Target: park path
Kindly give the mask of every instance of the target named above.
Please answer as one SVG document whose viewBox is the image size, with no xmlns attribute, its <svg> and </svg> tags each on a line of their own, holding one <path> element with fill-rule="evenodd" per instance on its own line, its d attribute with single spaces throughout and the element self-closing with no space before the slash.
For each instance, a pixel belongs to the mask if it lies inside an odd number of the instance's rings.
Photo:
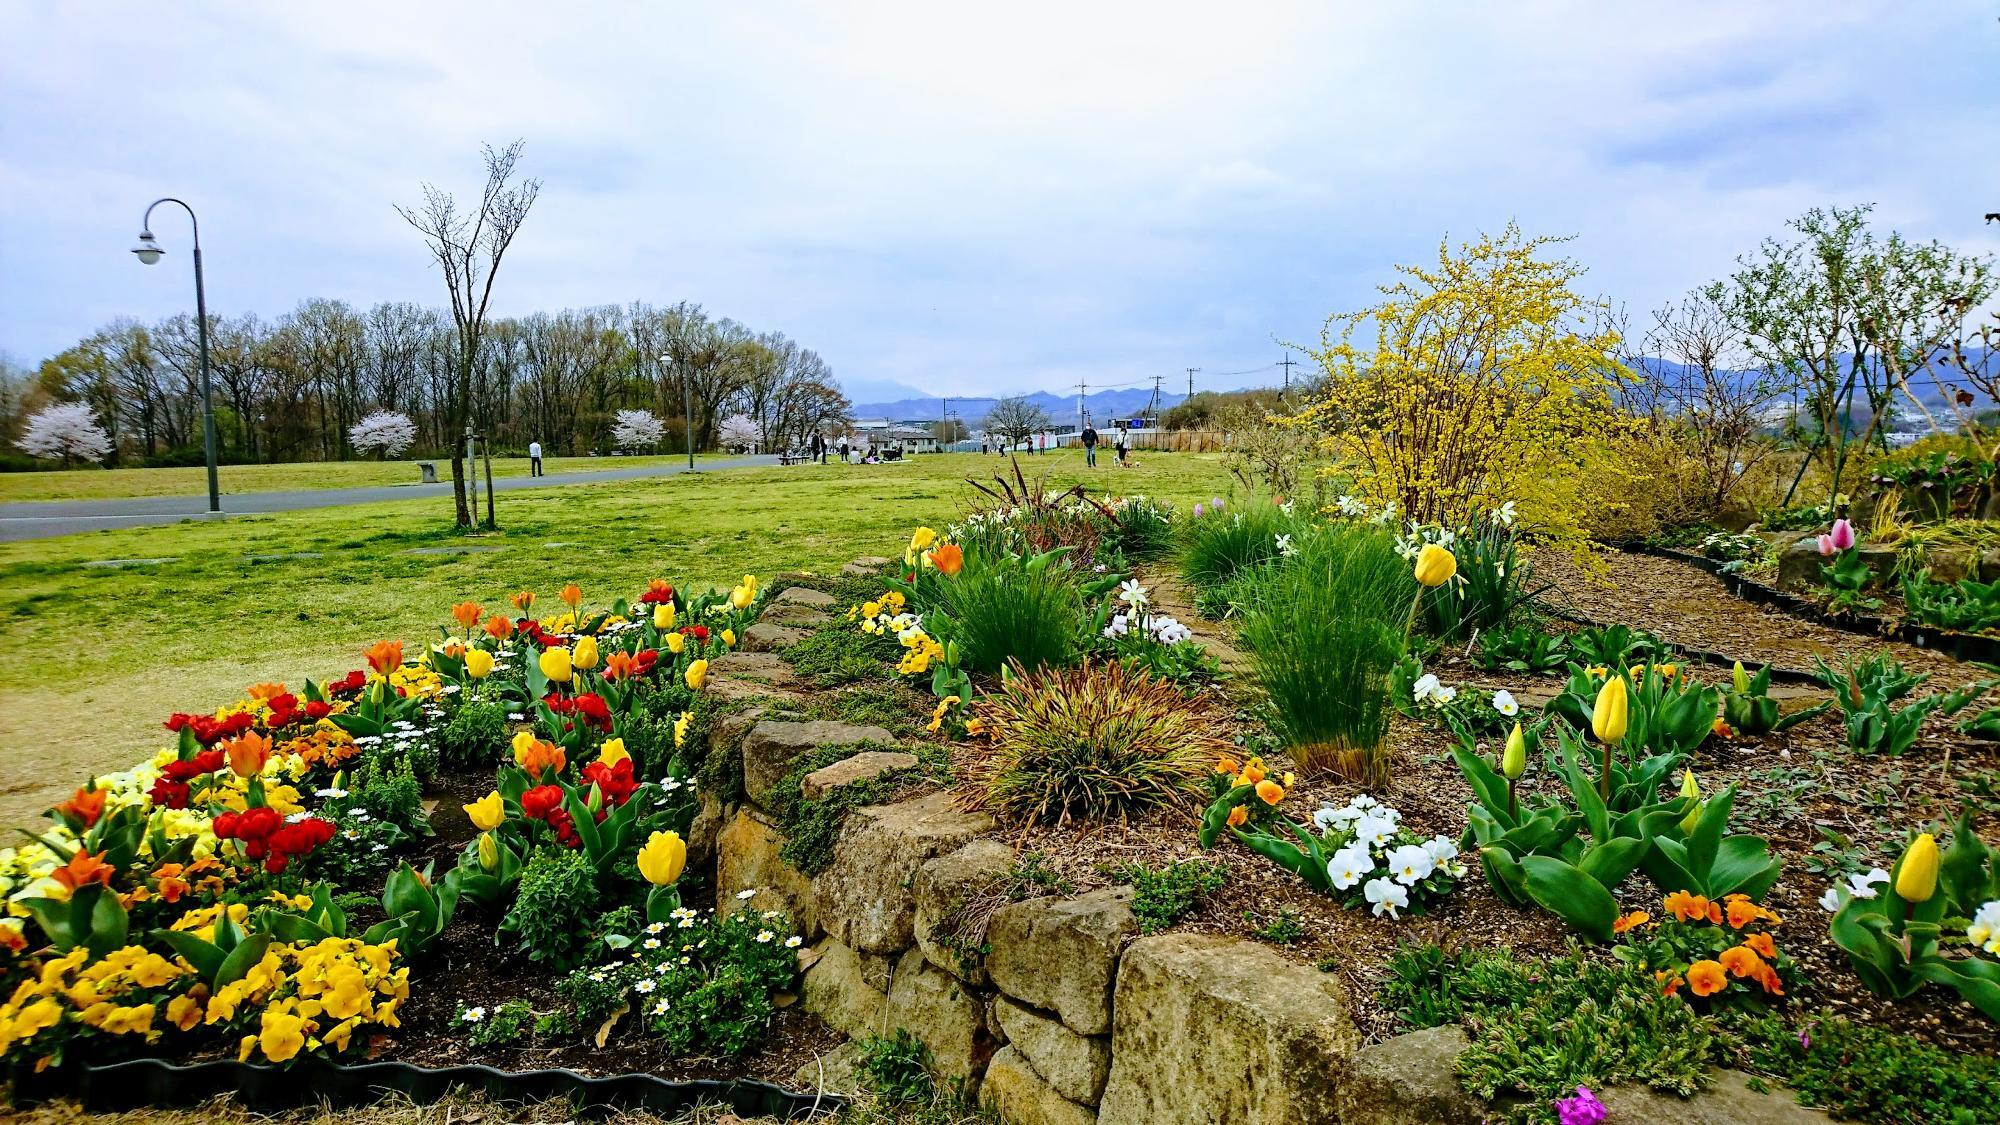
<svg viewBox="0 0 2000 1125">
<path fill-rule="evenodd" d="M 214 518 L 207 512 L 206 495 L 0 503 L 0 542 L 39 539 L 93 530 L 176 523 L 184 520 Z M 273 513 L 452 495 L 450 482 L 422 484 L 222 494 L 223 516 Z M 495 492 L 622 481 L 674 475 L 690 471 L 684 463 L 557 473 L 538 477 L 501 477 L 492 482 Z M 779 464 L 776 456 L 761 455 L 699 462 L 697 472 Z"/>
</svg>

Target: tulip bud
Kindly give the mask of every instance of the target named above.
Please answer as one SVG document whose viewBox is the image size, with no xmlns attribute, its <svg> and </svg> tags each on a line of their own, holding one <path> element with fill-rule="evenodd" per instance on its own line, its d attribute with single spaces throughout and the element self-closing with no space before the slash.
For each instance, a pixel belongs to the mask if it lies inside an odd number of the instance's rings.
<svg viewBox="0 0 2000 1125">
<path fill-rule="evenodd" d="M 1895 884 L 1895 893 L 1906 902 L 1914 904 L 1928 901 L 1936 892 L 1940 862 L 1939 850 L 1932 834 L 1923 832 L 1910 844 L 1900 862 Z"/>
<path fill-rule="evenodd" d="M 1521 726 L 1517 721 L 1506 740 L 1501 760 L 1500 773 L 1510 782 L 1519 779 L 1525 771 L 1526 759 L 1525 737 Z"/>
<path fill-rule="evenodd" d="M 478 857 L 481 868 L 488 873 L 496 871 L 499 865 L 499 852 L 498 845 L 491 832 L 481 832 L 478 841 Z"/>
<path fill-rule="evenodd" d="M 540 670 L 545 678 L 556 683 L 568 683 L 573 677 L 573 661 L 570 651 L 565 648 L 557 647 L 545 650 L 540 656 L 538 662 Z"/>
<path fill-rule="evenodd" d="M 1835 550 L 1844 551 L 1853 547 L 1856 542 L 1856 534 L 1850 519 L 1843 518 L 1834 521 L 1830 533 L 1829 538 Z"/>
<path fill-rule="evenodd" d="M 1602 742 L 1611 743 L 1620 741 L 1626 733 L 1629 718 L 1628 711 L 1629 706 L 1626 682 L 1623 678 L 1614 676 L 1608 678 L 1596 696 L 1591 717 L 1591 726 L 1594 735 Z"/>
<path fill-rule="evenodd" d="M 1679 824 L 1685 834 L 1692 834 L 1699 823 L 1703 810 L 1703 805 L 1700 800 L 1701 792 L 1691 769 L 1685 769 L 1679 795 L 1694 802 L 1689 812 Z"/>
<path fill-rule="evenodd" d="M 1750 689 L 1750 677 L 1740 660 L 1734 662 L 1732 670 L 1732 683 L 1737 694 L 1747 694 Z"/>
<path fill-rule="evenodd" d="M 492 672 L 494 665 L 494 655 L 487 650 L 474 648 L 465 652 L 465 665 L 468 675 L 475 679 L 483 679 Z"/>
<path fill-rule="evenodd" d="M 595 638 L 589 635 L 576 639 L 571 658 L 574 669 L 590 670 L 596 667 L 600 658 L 599 646 Z"/>
<path fill-rule="evenodd" d="M 1456 560 L 1451 551 L 1434 543 L 1427 543 L 1419 550 L 1413 572 L 1415 579 L 1424 587 L 1437 587 L 1450 580 L 1456 573 Z"/>
<path fill-rule="evenodd" d="M 653 622 L 655 629 L 663 632 L 672 628 L 675 622 L 675 608 L 671 602 L 662 602 L 655 606 L 653 616 Z"/>
</svg>

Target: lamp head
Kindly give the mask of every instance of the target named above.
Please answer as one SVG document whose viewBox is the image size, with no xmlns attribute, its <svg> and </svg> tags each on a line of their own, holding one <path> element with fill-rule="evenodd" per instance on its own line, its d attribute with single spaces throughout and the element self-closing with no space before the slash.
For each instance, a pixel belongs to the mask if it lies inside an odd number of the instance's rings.
<svg viewBox="0 0 2000 1125">
<path fill-rule="evenodd" d="M 151 265 L 157 263 L 165 252 L 158 244 L 150 230 L 140 232 L 139 244 L 132 249 L 132 253 L 144 264 Z"/>
</svg>

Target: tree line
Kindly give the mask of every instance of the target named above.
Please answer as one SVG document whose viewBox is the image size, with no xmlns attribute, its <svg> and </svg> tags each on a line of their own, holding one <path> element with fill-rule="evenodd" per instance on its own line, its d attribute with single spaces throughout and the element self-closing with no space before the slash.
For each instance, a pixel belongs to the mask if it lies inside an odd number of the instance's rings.
<svg viewBox="0 0 2000 1125">
<path fill-rule="evenodd" d="M 813 432 L 833 433 L 851 422 L 851 407 L 820 355 L 779 332 L 760 333 L 687 301 L 666 307 L 634 302 L 491 320 L 483 329 L 471 363 L 467 418 L 500 449 L 519 449 L 535 439 L 552 455 L 609 451 L 619 411 L 645 409 L 665 423 L 665 451 L 684 451 L 687 410 L 692 409 L 695 446 L 714 449 L 723 417 L 745 414 L 766 449 L 803 444 Z M 228 461 L 338 460 L 355 456 L 348 432 L 361 418 L 380 410 L 406 414 L 417 426 L 416 453 L 447 451 L 463 428 L 449 409 L 459 340 L 445 311 L 405 302 L 384 302 L 362 310 L 340 300 L 310 299 L 276 320 L 210 315 L 210 348 L 219 448 Z M 184 313 L 149 325 L 132 319 L 115 320 L 29 371 L 0 372 L 0 440 L 11 446 L 28 417 L 54 403 L 85 403 L 112 444 L 111 463 L 199 463 L 201 456 L 199 359 L 194 318 Z"/>
</svg>

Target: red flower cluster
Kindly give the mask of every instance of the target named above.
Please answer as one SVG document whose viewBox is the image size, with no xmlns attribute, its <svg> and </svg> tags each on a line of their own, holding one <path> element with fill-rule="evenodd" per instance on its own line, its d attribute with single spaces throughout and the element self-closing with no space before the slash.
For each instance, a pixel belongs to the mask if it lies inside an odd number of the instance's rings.
<svg viewBox="0 0 2000 1125">
<path fill-rule="evenodd" d="M 326 717 L 331 711 L 330 703 L 320 700 L 314 700 L 306 703 L 303 709 L 304 714 L 308 720 L 316 722 Z"/>
<path fill-rule="evenodd" d="M 267 727 L 274 730 L 289 726 L 300 719 L 299 701 L 296 695 L 288 692 L 273 697 L 267 701 L 269 716 L 266 722 Z"/>
<path fill-rule="evenodd" d="M 546 784 L 528 789 L 522 794 L 520 801 L 524 816 L 531 820 L 540 820 L 550 825 L 563 845 L 573 849 L 582 847 L 582 841 L 575 831 L 573 819 L 563 805 L 566 794 L 560 785 Z"/>
<path fill-rule="evenodd" d="M 522 618 L 516 624 L 516 631 L 519 636 L 543 649 L 562 646 L 567 643 L 567 638 L 561 635 L 544 631 L 539 622 L 531 618 Z"/>
<path fill-rule="evenodd" d="M 247 859 L 263 860 L 266 871 L 272 874 L 283 873 L 292 860 L 302 858 L 332 838 L 335 826 L 330 822 L 313 816 L 287 823 L 273 808 L 255 807 L 240 812 L 227 812 L 217 815 L 212 822 L 212 830 L 218 839 L 238 839 Z"/>
<path fill-rule="evenodd" d="M 682 627 L 679 631 L 684 635 L 691 637 L 698 642 L 705 644 L 709 638 L 709 631 L 707 627 L 699 624 Z"/>
<path fill-rule="evenodd" d="M 326 694 L 336 698 L 357 694 L 365 687 L 368 678 L 365 672 L 357 669 L 350 672 L 340 680 L 329 682 L 325 687 Z"/>
<path fill-rule="evenodd" d="M 606 807 L 622 806 L 629 800 L 639 784 L 634 776 L 632 759 L 626 757 L 619 760 L 615 766 L 608 766 L 601 761 L 593 761 L 584 767 L 581 774 L 584 782 L 596 784 Z M 600 811 L 599 820 L 604 814 Z"/>
<path fill-rule="evenodd" d="M 225 757 L 221 750 L 206 750 L 187 759 L 170 762 L 155 782 L 149 794 L 151 800 L 157 806 L 176 809 L 188 808 L 190 797 L 189 782 L 194 778 L 223 768 Z"/>
<path fill-rule="evenodd" d="M 184 729 L 191 729 L 197 742 L 205 747 L 223 739 L 244 733 L 255 725 L 255 717 L 247 712 L 234 712 L 227 717 L 219 720 L 207 715 L 194 715 L 176 712 L 164 724 L 165 728 L 178 734 Z"/>
<path fill-rule="evenodd" d="M 641 602 L 647 604 L 655 604 L 671 602 L 674 596 L 674 591 L 672 586 L 663 580 L 655 579 L 650 582 L 648 590 L 639 598 Z"/>
<path fill-rule="evenodd" d="M 557 715 L 577 715 L 589 726 L 606 734 L 612 730 L 612 720 L 608 705 L 604 699 L 596 693 L 586 692 L 570 698 L 564 698 L 552 692 L 542 700 Z M 564 726 L 565 731 L 574 729 L 574 722 L 566 722 Z"/>
</svg>

